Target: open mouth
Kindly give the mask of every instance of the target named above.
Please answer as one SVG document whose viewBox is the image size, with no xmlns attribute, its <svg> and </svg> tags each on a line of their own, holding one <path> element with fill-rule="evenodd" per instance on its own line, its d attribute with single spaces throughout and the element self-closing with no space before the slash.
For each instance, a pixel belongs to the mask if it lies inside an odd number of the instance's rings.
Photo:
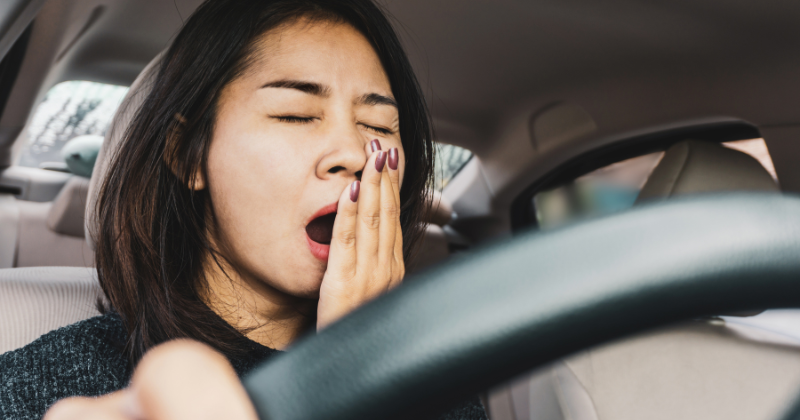
<svg viewBox="0 0 800 420">
<path fill-rule="evenodd" d="M 334 222 L 335 221 L 336 213 L 335 212 L 327 214 L 314 218 L 306 227 L 306 231 L 309 238 L 313 241 L 322 244 L 329 245 L 331 241 Z"/>
</svg>

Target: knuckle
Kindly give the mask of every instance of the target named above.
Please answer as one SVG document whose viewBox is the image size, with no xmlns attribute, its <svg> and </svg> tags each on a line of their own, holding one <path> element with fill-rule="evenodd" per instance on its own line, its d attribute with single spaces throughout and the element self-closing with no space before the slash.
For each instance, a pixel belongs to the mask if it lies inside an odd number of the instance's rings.
<svg viewBox="0 0 800 420">
<path fill-rule="evenodd" d="M 380 225 L 380 215 L 372 214 L 361 214 L 360 218 L 363 225 L 370 229 L 378 229 Z"/>
<path fill-rule="evenodd" d="M 340 204 L 337 209 L 336 218 L 352 218 L 356 216 L 357 212 L 357 206 L 342 205 Z M 349 191 L 347 200 L 349 201 Z"/>
<path fill-rule="evenodd" d="M 366 176 L 366 182 L 369 184 L 377 187 L 381 185 L 381 181 L 382 181 L 380 173 L 376 173 L 372 175 L 374 176 Z M 362 182 L 364 182 L 364 179 L 362 179 Z"/>
<path fill-rule="evenodd" d="M 337 236 L 336 240 L 339 245 L 345 248 L 352 248 L 355 244 L 356 240 L 356 236 L 354 231 L 349 230 L 344 232 Z"/>
<path fill-rule="evenodd" d="M 400 212 L 396 205 L 393 203 L 387 203 L 382 206 L 382 212 L 387 216 L 393 219 L 399 217 Z"/>
</svg>

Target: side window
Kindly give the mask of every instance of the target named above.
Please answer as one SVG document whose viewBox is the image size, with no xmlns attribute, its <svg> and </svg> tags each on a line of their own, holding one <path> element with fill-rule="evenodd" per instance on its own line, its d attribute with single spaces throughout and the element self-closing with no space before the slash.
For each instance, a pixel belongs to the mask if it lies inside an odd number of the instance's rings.
<svg viewBox="0 0 800 420">
<path fill-rule="evenodd" d="M 437 191 L 441 191 L 458 172 L 462 169 L 472 156 L 472 152 L 466 149 L 452 145 L 440 143 L 435 143 L 436 149 L 434 167 L 435 177 L 434 186 Z"/>
<path fill-rule="evenodd" d="M 73 138 L 83 135 L 105 135 L 115 112 L 128 91 L 126 87 L 83 81 L 67 81 L 59 84 L 50 89 L 37 108 L 27 129 L 25 142 L 17 165 L 29 167 L 63 168 L 65 163 L 60 152 L 65 143 Z"/>
<path fill-rule="evenodd" d="M 589 173 L 556 188 L 538 193 L 534 197 L 537 221 L 541 228 L 554 227 L 576 219 L 607 214 L 623 210 L 631 207 L 650 174 L 663 156 L 663 151 L 637 157 L 612 164 Z"/>
<path fill-rule="evenodd" d="M 537 221 L 540 228 L 546 229 L 584 218 L 608 214 L 624 210 L 632 207 L 639 193 L 664 153 L 658 152 L 640 156 L 615 163 L 588 173 L 555 188 L 537 193 L 533 198 Z M 775 180 L 777 180 L 774 166 L 763 138 L 722 143 L 723 145 L 749 154 L 759 161 Z"/>
</svg>

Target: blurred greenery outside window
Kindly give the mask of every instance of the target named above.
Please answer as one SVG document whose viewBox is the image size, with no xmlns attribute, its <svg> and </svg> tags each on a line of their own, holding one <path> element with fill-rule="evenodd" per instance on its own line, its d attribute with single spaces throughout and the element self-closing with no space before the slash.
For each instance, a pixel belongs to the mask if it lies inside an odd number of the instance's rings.
<svg viewBox="0 0 800 420">
<path fill-rule="evenodd" d="M 436 143 L 436 148 L 434 168 L 435 174 L 434 186 L 437 191 L 442 191 L 457 173 L 463 168 L 473 155 L 471 151 L 457 146 L 440 143 Z"/>
<path fill-rule="evenodd" d="M 66 142 L 78 136 L 87 135 L 105 135 L 116 111 L 128 91 L 127 87 L 84 81 L 70 81 L 60 83 L 50 89 L 36 110 L 26 132 L 27 137 L 24 148 L 21 152 L 17 165 L 29 167 L 58 167 L 65 162 L 60 152 Z"/>
<path fill-rule="evenodd" d="M 568 183 L 547 191 L 540 192 L 533 197 L 537 221 L 540 228 L 547 229 L 585 218 L 607 215 L 631 208 L 634 204 L 639 193 L 650 175 L 662 158 L 664 152 L 657 152 L 618 162 L 586 174 Z M 777 176 L 765 142 L 762 138 L 722 143 L 727 147 L 745 152 L 757 159 L 772 176 L 777 181 Z"/>
</svg>

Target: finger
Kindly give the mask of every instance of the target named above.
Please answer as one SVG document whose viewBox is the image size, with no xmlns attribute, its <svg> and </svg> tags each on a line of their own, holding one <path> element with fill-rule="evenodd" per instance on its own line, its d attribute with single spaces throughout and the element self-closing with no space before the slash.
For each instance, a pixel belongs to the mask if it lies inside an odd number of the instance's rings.
<svg viewBox="0 0 800 420">
<path fill-rule="evenodd" d="M 375 271 L 378 261 L 380 225 L 380 211 L 381 204 L 380 200 L 382 171 L 384 169 L 387 153 L 379 150 L 373 153 L 368 160 L 362 173 L 360 192 L 357 209 L 356 234 L 357 271 L 367 274 L 366 278 Z"/>
<path fill-rule="evenodd" d="M 395 250 L 397 226 L 399 222 L 399 210 L 396 199 L 393 185 L 390 178 L 388 165 L 385 165 L 381 174 L 380 197 L 380 222 L 378 268 L 385 277 L 381 278 L 379 277 L 373 278 L 372 288 L 373 294 L 384 293 L 389 289 L 394 275 L 396 275 L 397 267 L 395 260 Z"/>
<path fill-rule="evenodd" d="M 395 201 L 397 210 L 397 215 L 395 223 L 395 230 L 393 250 L 393 257 L 392 278 L 390 288 L 395 287 L 401 283 L 405 273 L 405 268 L 403 250 L 403 234 L 400 219 L 401 206 L 400 195 L 400 155 L 397 148 L 391 148 L 387 160 L 388 174 L 393 188 Z"/>
<path fill-rule="evenodd" d="M 257 414 L 245 390 L 232 367 L 225 357 L 208 346 L 194 341 L 184 339 L 171 341 L 151 349 L 140 362 L 131 381 L 130 392 L 134 393 L 133 401 L 139 404 L 138 409 L 147 420 L 193 420 L 216 419 L 257 420 Z"/>
<path fill-rule="evenodd" d="M 387 161 L 388 173 L 394 192 L 393 198 L 394 198 L 399 209 L 400 207 L 400 169 L 399 171 L 400 163 L 400 155 L 397 148 L 391 148 L 388 153 Z"/>
<path fill-rule="evenodd" d="M 395 242 L 393 256 L 393 270 L 392 268 L 393 275 L 389 288 L 391 289 L 401 284 L 405 274 L 405 267 L 403 247 L 403 233 L 399 221 L 396 227 Z"/>
<path fill-rule="evenodd" d="M 337 278 L 348 279 L 355 275 L 357 258 L 356 249 L 356 224 L 358 204 L 358 200 L 360 193 L 360 181 L 354 181 L 345 188 L 339 198 L 336 217 L 334 222 L 328 264 L 326 272 L 336 273 Z"/>
<path fill-rule="evenodd" d="M 125 391 L 119 391 L 100 398 L 74 397 L 61 400 L 50 407 L 43 418 L 43 420 L 137 420 L 139 419 L 129 416 L 124 409 Z"/>
</svg>

